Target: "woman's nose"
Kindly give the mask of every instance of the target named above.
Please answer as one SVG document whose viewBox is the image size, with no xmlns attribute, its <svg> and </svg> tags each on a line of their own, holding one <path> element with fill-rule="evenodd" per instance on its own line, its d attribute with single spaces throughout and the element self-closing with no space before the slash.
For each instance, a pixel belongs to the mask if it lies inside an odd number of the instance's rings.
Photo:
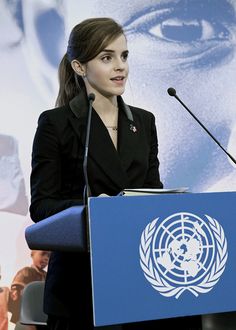
<svg viewBox="0 0 236 330">
<path fill-rule="evenodd" d="M 121 59 L 117 59 L 114 66 L 115 71 L 123 71 L 125 68 L 125 64 Z"/>
</svg>

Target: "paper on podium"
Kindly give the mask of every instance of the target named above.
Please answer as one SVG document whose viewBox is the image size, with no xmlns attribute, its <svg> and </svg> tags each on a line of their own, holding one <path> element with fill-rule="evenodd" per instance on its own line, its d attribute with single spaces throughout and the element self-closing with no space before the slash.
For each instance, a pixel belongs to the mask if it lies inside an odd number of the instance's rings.
<svg viewBox="0 0 236 330">
<path fill-rule="evenodd" d="M 124 189 L 121 194 L 122 195 L 127 196 L 144 195 L 157 194 L 176 193 L 183 193 L 187 192 L 189 188 L 187 187 L 180 187 L 178 188 L 161 189 L 159 188 L 150 188 Z"/>
</svg>

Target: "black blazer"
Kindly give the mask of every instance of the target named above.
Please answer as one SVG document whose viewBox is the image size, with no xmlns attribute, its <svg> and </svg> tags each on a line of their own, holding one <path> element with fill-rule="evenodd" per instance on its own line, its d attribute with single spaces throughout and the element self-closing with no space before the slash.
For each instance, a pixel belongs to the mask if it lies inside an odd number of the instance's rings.
<svg viewBox="0 0 236 330">
<path fill-rule="evenodd" d="M 31 218 L 36 222 L 71 206 L 81 204 L 84 190 L 83 163 L 87 118 L 88 101 L 85 93 L 81 92 L 68 105 L 55 109 L 45 111 L 40 115 L 33 145 L 32 158 L 31 189 L 31 203 L 30 210 Z M 122 97 L 118 97 L 119 110 L 118 121 L 118 146 L 116 150 L 105 126 L 96 111 L 92 111 L 88 164 L 88 177 L 92 195 L 96 196 L 102 193 L 110 195 L 116 195 L 125 188 L 162 187 L 159 175 L 159 164 L 157 156 L 158 148 L 154 114 L 147 111 L 127 105 L 123 102 Z M 45 311 L 49 314 L 67 316 L 82 310 L 82 314 L 91 315 L 91 303 L 89 258 L 87 254 L 67 253 L 53 253 L 50 259 L 45 292 Z M 79 272 L 75 269 L 80 266 Z"/>
</svg>

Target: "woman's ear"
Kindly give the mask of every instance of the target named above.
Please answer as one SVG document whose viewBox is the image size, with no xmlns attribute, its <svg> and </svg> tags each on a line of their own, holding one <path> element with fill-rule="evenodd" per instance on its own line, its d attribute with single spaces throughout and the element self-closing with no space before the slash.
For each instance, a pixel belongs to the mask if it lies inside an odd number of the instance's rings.
<svg viewBox="0 0 236 330">
<path fill-rule="evenodd" d="M 80 75 L 80 76 L 84 77 L 86 76 L 86 72 L 85 65 L 81 64 L 78 60 L 73 60 L 71 63 L 71 65 L 76 74 Z"/>
</svg>

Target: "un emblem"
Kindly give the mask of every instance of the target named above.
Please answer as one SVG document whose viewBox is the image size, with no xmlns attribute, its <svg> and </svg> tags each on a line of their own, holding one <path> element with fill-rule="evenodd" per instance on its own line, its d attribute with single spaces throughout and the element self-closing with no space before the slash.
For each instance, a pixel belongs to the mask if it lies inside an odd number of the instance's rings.
<svg viewBox="0 0 236 330">
<path fill-rule="evenodd" d="M 146 278 L 155 290 L 165 297 L 172 297 L 179 298 L 183 292 L 188 291 L 197 297 L 201 293 L 208 293 L 218 281 L 224 271 L 228 255 L 227 248 L 227 242 L 224 234 L 224 230 L 216 220 L 207 215 L 202 219 L 197 215 L 185 212 L 181 212 L 173 214 L 162 221 L 157 218 L 147 225 L 141 236 L 141 241 L 139 249 L 140 255 L 140 264 Z"/>
</svg>

